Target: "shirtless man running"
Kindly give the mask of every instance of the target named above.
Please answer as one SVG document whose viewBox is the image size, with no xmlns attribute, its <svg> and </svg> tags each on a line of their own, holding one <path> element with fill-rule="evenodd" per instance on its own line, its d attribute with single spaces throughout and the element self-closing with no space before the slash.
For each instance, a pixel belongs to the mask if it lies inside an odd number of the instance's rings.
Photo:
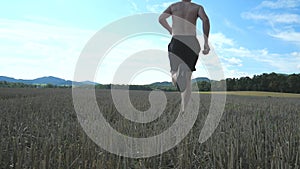
<svg viewBox="0 0 300 169">
<path fill-rule="evenodd" d="M 210 28 L 210 23 L 208 18 L 202 6 L 191 2 L 191 0 L 181 0 L 183 1 L 172 4 L 160 15 L 159 20 L 160 24 L 166 29 L 167 29 L 172 36 L 172 40 L 168 46 L 169 55 L 171 70 L 172 81 L 174 85 L 176 85 L 178 89 L 181 93 L 181 108 L 180 112 L 184 112 L 187 105 L 189 101 L 191 94 L 191 78 L 192 72 L 196 70 L 195 66 L 201 49 L 200 45 L 196 37 L 196 25 L 198 17 L 202 20 L 204 39 L 204 49 L 202 53 L 206 55 L 209 53 L 210 49 L 208 44 L 208 40 Z M 172 28 L 168 23 L 166 19 L 172 15 Z"/>
</svg>

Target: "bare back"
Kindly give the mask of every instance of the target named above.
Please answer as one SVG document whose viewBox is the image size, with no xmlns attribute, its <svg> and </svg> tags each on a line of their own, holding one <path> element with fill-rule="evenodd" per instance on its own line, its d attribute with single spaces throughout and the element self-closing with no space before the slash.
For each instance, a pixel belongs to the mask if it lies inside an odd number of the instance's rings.
<svg viewBox="0 0 300 169">
<path fill-rule="evenodd" d="M 171 5 L 160 15 L 159 20 L 160 24 L 172 35 L 190 35 L 195 36 L 197 35 L 196 30 L 197 19 L 199 18 L 202 20 L 204 39 L 204 47 L 203 54 L 208 54 L 210 49 L 208 44 L 208 40 L 210 28 L 210 24 L 209 19 L 205 12 L 203 7 L 200 5 L 191 2 L 191 0 L 183 0 L 180 2 L 178 2 Z M 171 16 L 172 16 L 172 26 L 170 26 L 166 19 Z"/>
<path fill-rule="evenodd" d="M 198 16 L 199 8 L 200 6 L 196 4 L 189 2 L 179 2 L 170 6 L 171 10 L 172 18 L 172 22 L 173 34 L 176 35 L 196 35 L 196 23 Z"/>
</svg>

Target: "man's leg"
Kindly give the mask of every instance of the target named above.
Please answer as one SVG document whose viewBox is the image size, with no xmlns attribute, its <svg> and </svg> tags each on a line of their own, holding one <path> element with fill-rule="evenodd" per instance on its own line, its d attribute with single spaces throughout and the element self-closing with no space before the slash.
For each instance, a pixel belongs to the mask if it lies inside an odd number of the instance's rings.
<svg viewBox="0 0 300 169">
<path fill-rule="evenodd" d="M 180 111 L 181 113 L 185 111 L 191 96 L 191 77 L 192 73 L 191 71 L 187 71 L 186 73 L 185 71 L 185 76 L 186 74 L 185 79 L 186 87 L 184 91 L 182 92 L 181 93 L 181 109 Z"/>
<path fill-rule="evenodd" d="M 176 75 L 177 71 L 171 71 L 172 84 L 175 86 L 176 86 L 177 80 L 177 73 Z"/>
<path fill-rule="evenodd" d="M 170 63 L 171 71 L 172 84 L 175 86 L 177 85 L 177 81 L 178 73 L 179 66 L 182 62 L 182 60 L 178 58 L 179 57 L 175 55 L 171 52 L 169 52 L 169 59 Z"/>
</svg>

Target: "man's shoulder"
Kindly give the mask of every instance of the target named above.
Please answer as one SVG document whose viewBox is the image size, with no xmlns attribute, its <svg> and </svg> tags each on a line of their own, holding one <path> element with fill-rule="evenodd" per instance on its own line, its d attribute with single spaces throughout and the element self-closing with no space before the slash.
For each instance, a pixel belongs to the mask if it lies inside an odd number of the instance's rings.
<svg viewBox="0 0 300 169">
<path fill-rule="evenodd" d="M 174 7 L 179 6 L 183 3 L 181 2 L 174 2 L 176 3 L 172 3 L 170 6 L 170 7 Z M 197 8 L 202 7 L 202 5 L 192 2 L 191 1 L 191 5 L 195 7 L 199 7 Z"/>
<path fill-rule="evenodd" d="M 170 7 L 178 5 L 182 2 L 176 2 L 174 3 L 173 3 L 169 6 L 172 6 Z"/>
<path fill-rule="evenodd" d="M 196 7 L 202 7 L 202 5 L 192 2 L 191 3 L 192 5 Z"/>
<path fill-rule="evenodd" d="M 182 4 L 182 2 L 176 2 L 170 5 L 172 7 L 173 6 L 174 7 L 183 5 Z M 189 4 L 192 5 L 194 7 L 198 8 L 202 7 L 202 5 L 192 2 Z"/>
</svg>

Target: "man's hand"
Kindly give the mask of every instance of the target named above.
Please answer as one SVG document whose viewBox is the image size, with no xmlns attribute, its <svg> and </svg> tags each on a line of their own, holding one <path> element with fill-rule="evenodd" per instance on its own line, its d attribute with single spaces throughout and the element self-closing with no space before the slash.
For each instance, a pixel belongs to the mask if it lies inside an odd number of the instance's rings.
<svg viewBox="0 0 300 169">
<path fill-rule="evenodd" d="M 205 55 L 207 55 L 209 53 L 210 49 L 209 45 L 207 44 L 209 43 L 205 43 L 204 45 L 204 49 L 202 53 Z"/>
</svg>

